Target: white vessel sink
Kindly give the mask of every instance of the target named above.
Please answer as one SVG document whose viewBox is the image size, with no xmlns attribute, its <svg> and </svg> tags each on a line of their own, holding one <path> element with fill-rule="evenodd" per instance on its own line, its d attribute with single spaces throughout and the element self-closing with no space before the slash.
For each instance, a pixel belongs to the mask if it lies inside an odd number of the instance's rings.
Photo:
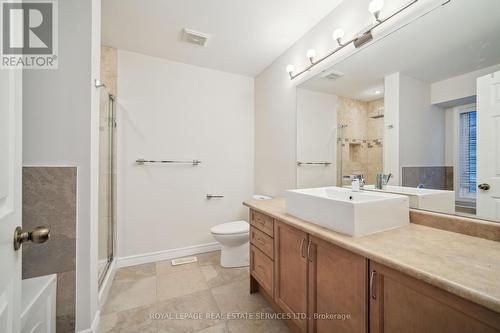
<svg viewBox="0 0 500 333">
<path fill-rule="evenodd" d="M 341 233 L 353 236 L 365 235 L 399 227 L 409 223 L 409 200 L 407 196 L 378 192 L 363 191 L 354 193 L 351 189 L 336 187 L 315 188 L 294 190 L 288 190 L 285 195 L 287 213 L 307 221 Z"/>
<path fill-rule="evenodd" d="M 455 214 L 455 191 L 439 190 L 420 188 L 388 185 L 383 189 L 376 189 L 374 185 L 365 185 L 365 190 L 399 194 L 405 195 L 409 197 L 409 202 L 410 208 L 413 208 L 451 214 Z"/>
</svg>

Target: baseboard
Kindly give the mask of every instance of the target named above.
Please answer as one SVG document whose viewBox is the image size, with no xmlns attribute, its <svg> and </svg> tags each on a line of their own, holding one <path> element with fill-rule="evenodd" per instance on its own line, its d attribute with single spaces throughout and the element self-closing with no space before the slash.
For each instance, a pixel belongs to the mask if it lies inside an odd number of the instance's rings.
<svg viewBox="0 0 500 333">
<path fill-rule="evenodd" d="M 91 328 L 79 331 L 76 333 L 99 333 L 98 331 L 98 327 L 100 319 L 100 311 L 98 310 L 95 315 L 94 319 L 92 323 Z"/>
<path fill-rule="evenodd" d="M 172 259 L 196 254 L 220 250 L 220 244 L 216 242 L 212 242 L 214 243 L 209 243 L 186 247 L 161 251 L 142 254 L 138 255 L 123 257 L 116 258 L 116 268 L 132 266 L 148 263 L 159 261 Z"/>
</svg>

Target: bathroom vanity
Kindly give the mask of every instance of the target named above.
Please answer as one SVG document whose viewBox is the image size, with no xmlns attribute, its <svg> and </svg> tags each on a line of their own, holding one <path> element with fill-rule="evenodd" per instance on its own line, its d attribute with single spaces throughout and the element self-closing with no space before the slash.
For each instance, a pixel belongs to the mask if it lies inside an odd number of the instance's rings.
<svg viewBox="0 0 500 333">
<path fill-rule="evenodd" d="M 277 312 L 289 314 L 287 324 L 293 332 L 492 332 L 500 332 L 500 242 L 412 223 L 390 230 L 360 237 L 352 237 L 338 233 L 287 214 L 284 198 L 263 201 L 248 201 L 243 204 L 250 208 L 251 235 L 250 260 L 250 292 L 261 292 Z M 488 226 L 495 235 L 489 239 L 500 239 L 500 227 Z"/>
</svg>

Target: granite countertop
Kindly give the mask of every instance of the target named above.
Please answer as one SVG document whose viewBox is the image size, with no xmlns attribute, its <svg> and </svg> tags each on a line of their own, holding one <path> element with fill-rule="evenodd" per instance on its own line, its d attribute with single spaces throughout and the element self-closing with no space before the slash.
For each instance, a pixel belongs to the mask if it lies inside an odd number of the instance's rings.
<svg viewBox="0 0 500 333">
<path fill-rule="evenodd" d="M 341 234 L 294 217 L 286 213 L 284 197 L 270 200 L 245 200 L 244 205 L 280 220 L 319 238 L 323 239 L 367 258 L 414 277 L 492 310 L 500 313 L 500 242 L 493 241 L 411 223 L 406 226 L 366 236 L 352 237 Z"/>
</svg>

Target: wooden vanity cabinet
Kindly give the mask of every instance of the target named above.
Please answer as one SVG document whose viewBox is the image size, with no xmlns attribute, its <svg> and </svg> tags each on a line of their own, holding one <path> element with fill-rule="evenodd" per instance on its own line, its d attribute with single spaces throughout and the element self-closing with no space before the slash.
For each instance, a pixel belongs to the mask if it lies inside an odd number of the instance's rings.
<svg viewBox="0 0 500 333">
<path fill-rule="evenodd" d="M 251 293 L 260 290 L 264 291 L 276 311 L 290 314 L 292 318 L 286 321 L 293 332 L 322 333 L 338 332 L 355 333 L 432 333 L 436 332 L 451 333 L 500 333 L 500 314 L 473 303 L 422 281 L 365 258 L 264 214 L 251 212 L 251 248 L 250 253 L 251 271 Z"/>
<path fill-rule="evenodd" d="M 271 217 L 261 213 L 251 210 L 250 215 L 250 292 L 256 292 L 259 290 L 259 286 L 267 293 L 268 297 L 273 298 L 274 292 L 274 219 Z"/>
<path fill-rule="evenodd" d="M 309 289 L 309 332 L 326 333 L 334 332 L 339 333 L 366 333 L 368 328 L 368 283 L 367 279 L 368 263 L 367 259 L 316 237 L 308 236 L 311 243 L 309 258 L 309 279 L 308 283 Z"/>
<path fill-rule="evenodd" d="M 281 309 L 292 316 L 290 322 L 297 327 L 300 332 L 306 332 L 307 328 L 307 291 L 308 269 L 307 251 L 308 239 L 308 234 L 279 221 L 275 221 L 274 240 L 275 238 L 275 289 L 274 300 Z"/>
<path fill-rule="evenodd" d="M 480 306 L 421 281 L 377 263 L 370 261 L 370 333 L 426 333 L 430 332 L 481 333 L 500 332 L 500 315 Z"/>
</svg>

